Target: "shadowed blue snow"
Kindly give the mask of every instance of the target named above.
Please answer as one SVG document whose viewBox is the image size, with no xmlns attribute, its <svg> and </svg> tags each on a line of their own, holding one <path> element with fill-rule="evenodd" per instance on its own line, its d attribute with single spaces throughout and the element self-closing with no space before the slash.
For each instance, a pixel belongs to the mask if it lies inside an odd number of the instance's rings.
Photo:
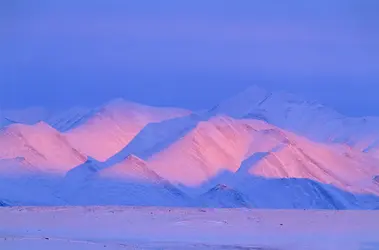
<svg viewBox="0 0 379 250">
<path fill-rule="evenodd" d="M 270 89 L 289 90 L 325 103 L 348 115 L 379 115 L 379 48 L 379 2 L 375 0 L 302 1 L 198 1 L 72 1 L 25 1 L 19 0 L 0 3 L 0 107 L 23 107 L 33 105 L 46 105 L 58 107 L 80 104 L 96 104 L 120 96 L 131 100 L 154 105 L 170 105 L 196 109 L 208 107 L 227 97 L 240 91 L 254 83 Z"/>
</svg>

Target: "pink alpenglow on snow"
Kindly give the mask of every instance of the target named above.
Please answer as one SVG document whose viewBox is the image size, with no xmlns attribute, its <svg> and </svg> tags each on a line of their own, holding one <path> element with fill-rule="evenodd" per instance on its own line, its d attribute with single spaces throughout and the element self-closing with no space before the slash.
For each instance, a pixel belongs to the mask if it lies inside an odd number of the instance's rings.
<svg viewBox="0 0 379 250">
<path fill-rule="evenodd" d="M 148 124 L 154 122 L 158 122 L 169 119 L 188 115 L 190 111 L 173 108 L 157 108 L 138 104 L 125 101 L 121 99 L 117 99 L 105 105 L 94 111 L 92 115 L 76 127 L 66 132 L 65 135 L 70 142 L 74 146 L 83 153 L 100 161 L 104 161 L 120 151 L 124 147 Z"/>
<path fill-rule="evenodd" d="M 378 149 L 374 129 L 376 119 L 367 119 L 365 124 L 354 118 L 346 118 L 334 111 L 314 103 L 303 101 L 295 96 L 282 93 L 271 93 L 254 87 L 210 109 L 196 112 L 173 108 L 154 107 L 133 103 L 118 99 L 96 108 L 88 109 L 75 108 L 50 116 L 47 122 L 40 122 L 33 125 L 13 124 L 0 128 L 0 180 L 4 188 L 0 193 L 0 202 L 12 205 L 109 205 L 182 206 L 275 208 L 369 209 L 379 209 L 379 184 L 376 178 L 379 174 L 378 159 L 375 153 Z M 31 191 L 35 199 L 20 192 L 21 187 Z"/>
<path fill-rule="evenodd" d="M 32 166 L 34 166 L 36 171 L 46 171 L 63 174 L 72 168 L 84 162 L 86 158 L 86 156 L 80 153 L 68 142 L 64 136 L 44 122 L 40 122 L 34 125 L 13 124 L 0 130 L 0 159 L 15 159 L 22 156 L 24 162 Z"/>
</svg>

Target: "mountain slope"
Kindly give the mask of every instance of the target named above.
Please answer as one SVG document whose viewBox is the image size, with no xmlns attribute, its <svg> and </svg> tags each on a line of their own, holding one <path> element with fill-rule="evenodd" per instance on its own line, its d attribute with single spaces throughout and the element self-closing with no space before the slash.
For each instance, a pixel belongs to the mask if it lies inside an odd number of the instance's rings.
<svg viewBox="0 0 379 250">
<path fill-rule="evenodd" d="M 222 184 L 218 184 L 205 193 L 199 196 L 197 200 L 201 206 L 208 207 L 212 207 L 235 208 L 242 208 L 240 207 L 250 208 L 254 207 L 248 199 L 246 195 L 235 189 Z"/>
<path fill-rule="evenodd" d="M 195 114 L 185 110 L 166 108 L 156 108 L 128 102 L 118 99 L 96 109 L 75 108 L 48 116 L 50 125 L 42 122 L 33 125 L 13 124 L 0 128 L 0 200 L 10 204 L 31 205 L 137 205 L 235 207 L 284 208 L 313 208 L 328 209 L 365 208 L 370 209 L 379 207 L 379 167 L 378 163 L 379 141 L 375 119 L 347 118 L 316 103 L 305 102 L 291 95 L 280 93 L 271 93 L 255 88 L 251 89 L 224 102 L 208 111 Z M 186 195 L 185 191 L 193 195 L 192 199 Z"/>
<path fill-rule="evenodd" d="M 371 179 L 379 171 L 376 160 L 370 156 L 345 146 L 317 143 L 283 130 L 261 121 L 248 119 L 238 120 L 226 117 L 214 117 L 206 121 L 201 121 L 194 128 L 166 147 L 150 156 L 147 160 L 149 167 L 166 179 L 188 185 L 197 185 L 211 178 L 221 171 L 226 170 L 235 172 L 239 169 L 242 162 L 258 152 L 267 153 L 263 158 L 254 163 L 249 173 L 270 178 L 308 178 L 352 191 L 363 192 L 371 192 L 373 187 Z"/>
<path fill-rule="evenodd" d="M 30 108 L 20 109 L 8 109 L 4 110 L 0 109 L 0 128 L 6 126 L 16 123 L 19 123 L 31 125 L 36 123 L 47 119 L 49 115 L 49 113 L 45 108 L 41 107 L 28 107 Z"/>
<path fill-rule="evenodd" d="M 288 144 L 276 152 L 271 152 L 266 156 L 256 163 L 249 169 L 249 173 L 258 176 L 269 178 L 308 178 L 322 183 L 331 184 L 347 191 L 358 193 L 372 193 L 379 194 L 379 187 L 371 181 L 372 177 L 379 171 L 375 161 L 364 158 L 359 152 L 339 152 L 333 148 L 328 147 L 316 146 L 302 143 L 301 146 Z"/>
<path fill-rule="evenodd" d="M 84 179 L 79 186 L 71 190 L 70 194 L 67 193 L 63 195 L 71 204 L 88 205 L 126 205 L 159 206 L 186 206 L 191 205 L 190 199 L 183 193 L 168 182 L 146 167 L 146 163 L 142 160 L 135 156 L 130 155 L 123 161 L 111 167 L 94 171 L 87 171 L 92 173 L 89 178 Z M 87 166 L 92 168 L 91 164 Z"/>
<path fill-rule="evenodd" d="M 155 122 L 147 124 L 130 142 L 130 143 L 116 154 L 110 158 L 105 162 L 105 166 L 111 166 L 123 160 L 130 155 L 134 155 L 144 160 L 146 160 L 153 155 L 160 152 L 182 138 L 184 136 L 190 131 L 196 127 L 199 122 L 206 120 L 205 118 L 195 114 L 185 116 L 166 120 L 159 122 Z"/>
<path fill-rule="evenodd" d="M 113 101 L 102 107 L 94 111 L 84 119 L 79 122 L 75 127 L 65 133 L 65 135 L 72 145 L 84 154 L 92 157 L 100 161 L 104 161 L 120 151 L 140 132 L 143 127 L 152 122 L 157 122 L 176 117 L 188 115 L 189 111 L 177 109 L 165 108 L 157 108 L 136 104 L 119 99 Z"/>
<path fill-rule="evenodd" d="M 63 173 L 85 161 L 85 157 L 72 147 L 64 137 L 57 131 L 45 123 L 41 122 L 34 125 L 30 125 L 14 124 L 0 129 L 0 159 L 12 159 L 21 158 L 30 165 L 34 166 L 36 170 L 53 172 L 58 173 Z"/>
<path fill-rule="evenodd" d="M 97 175 L 101 178 L 106 178 L 120 180 L 134 180 L 145 181 L 155 183 L 160 182 L 161 178 L 154 172 L 147 167 L 147 163 L 138 157 L 133 155 L 129 155 L 122 161 L 110 167 L 101 170 Z"/>
<path fill-rule="evenodd" d="M 65 132 L 73 128 L 79 124 L 89 116 L 92 114 L 93 109 L 88 108 L 84 107 L 73 107 L 66 110 L 60 111 L 55 112 L 55 113 L 50 115 L 47 119 L 46 122 L 54 128 L 61 132 Z"/>
<path fill-rule="evenodd" d="M 368 148 L 379 139 L 379 117 L 374 117 L 354 118 L 346 117 L 316 102 L 310 102 L 302 99 L 292 94 L 280 92 L 269 92 L 254 86 L 220 103 L 209 111 L 211 114 L 223 114 L 238 118 L 245 118 L 260 119 L 284 129 L 289 130 L 317 141 L 341 143 L 354 147 L 362 151 Z"/>
<path fill-rule="evenodd" d="M 238 168 L 247 151 L 249 145 L 251 141 L 250 137 L 249 128 L 244 126 L 242 123 L 226 117 L 214 117 L 207 121 L 202 121 L 197 124 L 195 128 L 191 130 L 182 137 L 161 151 L 153 155 L 147 160 L 150 168 L 157 172 L 160 175 L 170 181 L 177 182 L 189 185 L 196 185 L 205 181 L 224 169 L 228 169 L 234 171 Z"/>
</svg>

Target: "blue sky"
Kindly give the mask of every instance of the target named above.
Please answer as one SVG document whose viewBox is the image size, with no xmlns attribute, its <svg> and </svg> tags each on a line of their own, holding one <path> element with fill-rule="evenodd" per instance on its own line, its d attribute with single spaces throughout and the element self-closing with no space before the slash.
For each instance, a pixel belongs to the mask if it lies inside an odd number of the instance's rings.
<svg viewBox="0 0 379 250">
<path fill-rule="evenodd" d="M 119 97 L 154 105 L 171 105 L 195 109 L 205 108 L 253 84 L 274 90 L 287 90 L 322 102 L 350 115 L 379 115 L 379 20 L 379 1 L 374 0 L 314 1 L 261 1 L 255 0 L 219 1 L 149 1 L 145 0 L 127 1 L 46 1 L 16 0 L 0 2 L 0 104 L 2 108 L 42 105 L 61 107 L 80 104 L 89 105 L 103 102 L 111 98 Z"/>
</svg>

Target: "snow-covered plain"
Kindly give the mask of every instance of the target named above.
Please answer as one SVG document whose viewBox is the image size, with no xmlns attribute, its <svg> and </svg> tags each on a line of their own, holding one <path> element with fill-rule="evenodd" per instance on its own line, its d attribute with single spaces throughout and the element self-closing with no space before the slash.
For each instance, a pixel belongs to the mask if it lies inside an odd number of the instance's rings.
<svg viewBox="0 0 379 250">
<path fill-rule="evenodd" d="M 379 211 L 281 210 L 218 209 L 163 208 L 151 207 L 52 207 L 48 208 L 36 207 L 13 207 L 0 209 L 0 249 L 13 250 L 26 249 L 30 250 L 53 249 L 57 250 L 134 249 L 283 249 L 294 250 L 298 249 L 337 250 L 379 249 Z"/>
</svg>

